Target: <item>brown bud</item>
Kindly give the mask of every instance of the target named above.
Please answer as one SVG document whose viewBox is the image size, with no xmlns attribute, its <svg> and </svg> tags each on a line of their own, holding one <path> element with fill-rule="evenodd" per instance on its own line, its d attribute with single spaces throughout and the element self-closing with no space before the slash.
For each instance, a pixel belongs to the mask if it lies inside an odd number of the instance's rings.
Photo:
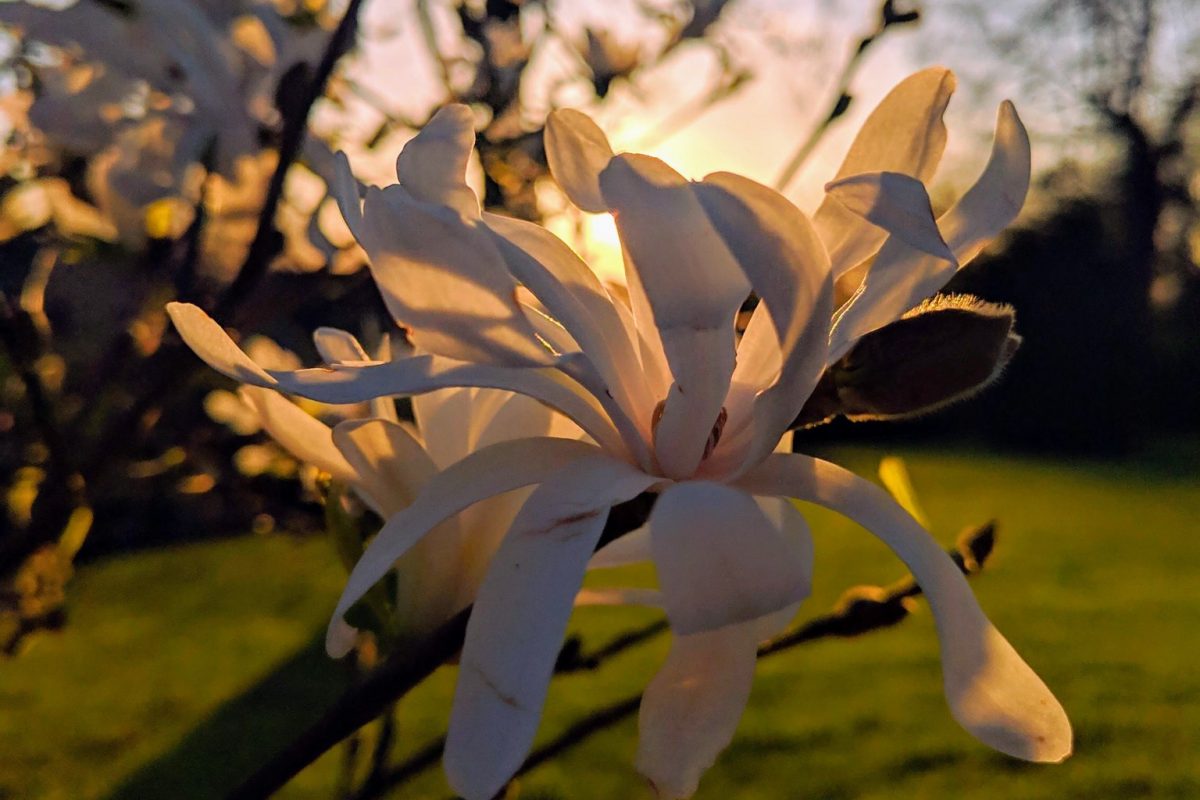
<svg viewBox="0 0 1200 800">
<path fill-rule="evenodd" d="M 935 296 L 893 323 L 863 336 L 849 353 L 828 369 L 794 425 L 799 427 L 819 424 L 839 414 L 854 420 L 891 419 L 908 417 L 935 410 L 974 394 L 996 380 L 1022 341 L 1013 331 L 1015 315 L 1011 306 L 988 303 L 967 295 Z"/>
</svg>

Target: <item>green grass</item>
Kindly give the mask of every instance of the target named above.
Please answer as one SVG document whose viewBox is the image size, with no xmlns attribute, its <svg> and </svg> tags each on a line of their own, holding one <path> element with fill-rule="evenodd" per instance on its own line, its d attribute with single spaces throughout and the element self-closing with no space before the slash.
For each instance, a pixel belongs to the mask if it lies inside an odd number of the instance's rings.
<svg viewBox="0 0 1200 800">
<path fill-rule="evenodd" d="M 1088 465 L 923 451 L 904 453 L 937 537 L 948 543 L 962 527 L 994 517 L 1000 520 L 999 550 L 974 585 L 984 608 L 1067 706 L 1076 730 L 1076 756 L 1061 766 L 1022 765 L 979 746 L 952 721 L 941 698 L 936 638 L 925 607 L 898 628 L 857 639 L 819 642 L 761 663 L 750 707 L 733 745 L 704 779 L 699 798 L 1192 798 L 1200 795 L 1195 756 L 1200 747 L 1200 499 L 1195 459 L 1141 466 Z M 64 635 L 45 636 L 16 661 L 0 664 L 0 798 L 215 798 L 284 736 L 318 715 L 347 682 L 345 669 L 323 658 L 315 639 L 343 578 L 326 542 L 247 538 L 124 557 L 82 569 L 73 588 L 70 625 Z M 630 719 L 521 779 L 522 798 L 650 797 L 634 770 L 635 723 Z M 863 531 L 826 513 L 812 513 L 817 556 L 814 596 L 802 614 L 821 614 L 849 584 L 890 582 L 904 574 L 900 563 Z M 666 650 L 662 636 L 588 673 L 560 677 L 552 690 L 539 740 L 548 740 L 580 716 L 645 684 Z M 443 732 L 455 674 L 445 667 L 400 706 L 398 758 Z M 572 625 L 591 647 L 654 614 L 638 610 L 582 609 Z M 340 754 L 335 751 L 306 771 L 281 796 L 291 798 L 332 798 Z M 430 769 L 396 797 L 448 797 L 439 769 Z M 880 453 L 857 450 L 838 453 L 838 460 L 867 475 Z"/>
</svg>

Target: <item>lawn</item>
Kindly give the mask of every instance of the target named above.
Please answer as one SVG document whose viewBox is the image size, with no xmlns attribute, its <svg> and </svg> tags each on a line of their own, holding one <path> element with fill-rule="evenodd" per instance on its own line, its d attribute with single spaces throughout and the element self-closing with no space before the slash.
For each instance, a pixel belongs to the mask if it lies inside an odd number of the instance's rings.
<svg viewBox="0 0 1200 800">
<path fill-rule="evenodd" d="M 1200 796 L 1200 578 L 1200 483 L 1196 457 L 1155 460 L 1134 466 L 1071 464 L 974 454 L 918 451 L 904 453 L 937 537 L 949 543 L 962 527 L 994 517 L 1000 521 L 999 549 L 974 586 L 986 611 L 1052 687 L 1071 715 L 1076 731 L 1076 756 L 1060 767 L 1027 766 L 993 754 L 955 726 L 942 701 L 933 622 L 924 607 L 897 628 L 856 639 L 821 641 L 764 661 L 735 744 L 708 774 L 699 798 L 1192 798 Z M 85 567 L 74 584 L 70 624 L 65 634 L 42 637 L 20 659 L 0 665 L 0 798 L 216 798 L 287 734 L 317 716 L 348 681 L 347 668 L 322 656 L 317 638 L 344 577 L 327 542 L 275 536 L 217 542 L 133 555 Z M 520 779 L 523 799 L 650 797 L 632 768 L 636 725 L 631 718 Z M 812 512 L 817 549 L 815 592 L 801 617 L 825 612 L 847 585 L 890 582 L 904 574 L 900 563 L 861 530 L 828 514 Z M 540 738 L 548 741 L 583 714 L 643 686 L 666 650 L 662 635 L 588 672 L 563 676 L 554 684 Z M 454 671 L 446 667 L 400 705 L 396 758 L 413 751 L 443 732 Z M 655 616 L 638 610 L 582 609 L 571 624 L 589 648 Z M 331 798 L 342 753 L 334 751 L 298 777 L 281 797 Z M 447 798 L 445 781 L 435 767 L 394 793 L 396 797 Z M 872 473 L 880 452 L 845 449 L 837 458 L 864 474 Z"/>
</svg>

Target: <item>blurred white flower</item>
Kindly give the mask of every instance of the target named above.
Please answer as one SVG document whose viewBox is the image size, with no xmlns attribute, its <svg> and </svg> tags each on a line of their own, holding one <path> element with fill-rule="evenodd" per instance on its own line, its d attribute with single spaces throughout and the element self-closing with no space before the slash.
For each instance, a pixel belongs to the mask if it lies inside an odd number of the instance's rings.
<svg viewBox="0 0 1200 800">
<path fill-rule="evenodd" d="M 471 800 L 493 797 L 521 764 L 532 742 L 570 609 L 612 507 L 646 491 L 660 493 L 646 527 L 599 551 L 596 562 L 653 559 L 674 640 L 666 662 L 645 693 L 640 718 L 639 768 L 665 797 L 686 797 L 731 738 L 750 691 L 757 643 L 781 630 L 810 589 L 812 545 L 806 522 L 786 498 L 816 502 L 857 521 L 897 552 L 926 592 L 939 630 L 946 697 L 956 719 L 980 740 L 1004 752 L 1033 761 L 1060 761 L 1071 752 L 1071 726 L 1056 699 L 983 614 L 959 570 L 928 534 L 880 488 L 834 465 L 805 455 L 773 452 L 826 368 L 863 335 L 900 317 L 936 290 L 1016 215 L 1029 183 L 1029 142 L 1011 104 L 1001 106 L 991 161 L 980 179 L 952 211 L 935 221 L 921 178 L 940 155 L 944 101 L 953 80 L 946 70 L 928 70 L 905 81 L 881 104 L 857 140 L 815 225 L 777 192 L 738 176 L 720 172 L 694 184 L 650 156 L 614 155 L 603 132 L 578 111 L 556 111 L 546 126 L 546 151 L 554 178 L 581 210 L 614 213 L 626 258 L 629 307 L 614 299 L 566 245 L 540 226 L 484 213 L 463 178 L 473 144 L 473 117 L 463 105 L 444 108 L 404 150 L 397 163 L 399 185 L 361 191 L 344 161 L 336 195 L 391 313 L 427 355 L 301 371 L 267 371 L 236 347 L 218 325 L 193 306 L 173 304 L 169 311 L 185 341 L 211 365 L 237 380 L 333 403 L 467 385 L 507 389 L 539 400 L 577 423 L 592 442 L 546 437 L 516 439 L 477 450 L 431 478 L 413 504 L 390 519 L 351 575 L 331 625 L 435 526 L 480 500 L 536 484 L 491 561 L 467 629 L 444 764 L 454 789 Z M 834 278 L 876 255 L 852 299 L 834 313 Z M 761 300 L 739 344 L 734 317 L 752 290 Z M 330 652 L 345 652 L 331 632 Z"/>
</svg>

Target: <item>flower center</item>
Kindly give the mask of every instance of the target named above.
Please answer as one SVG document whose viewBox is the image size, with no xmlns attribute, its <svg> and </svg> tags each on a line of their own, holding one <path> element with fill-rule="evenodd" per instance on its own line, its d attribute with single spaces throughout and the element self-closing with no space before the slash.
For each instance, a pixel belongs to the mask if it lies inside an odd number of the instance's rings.
<svg viewBox="0 0 1200 800">
<path fill-rule="evenodd" d="M 725 407 L 722 407 L 711 429 L 707 439 L 701 461 L 709 458 L 716 448 L 719 442 L 728 418 L 728 413 Z M 665 409 L 665 399 L 658 402 L 652 414 L 652 436 L 656 437 L 658 427 Z"/>
</svg>

